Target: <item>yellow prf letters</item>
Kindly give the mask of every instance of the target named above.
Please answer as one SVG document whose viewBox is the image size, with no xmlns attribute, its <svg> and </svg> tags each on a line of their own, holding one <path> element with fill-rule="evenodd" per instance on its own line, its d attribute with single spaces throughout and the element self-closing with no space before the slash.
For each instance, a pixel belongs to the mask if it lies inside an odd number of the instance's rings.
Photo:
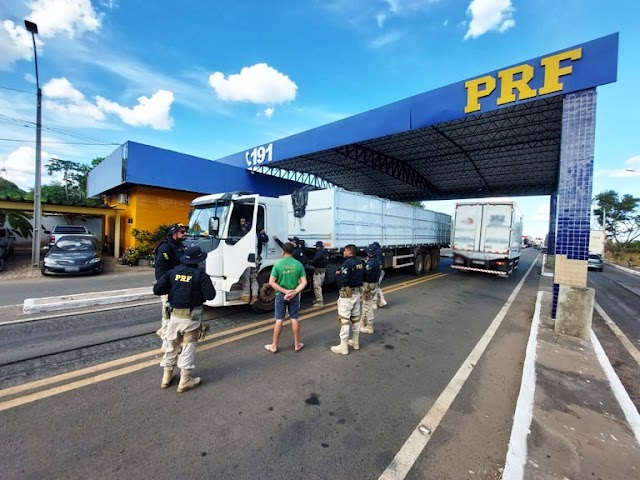
<svg viewBox="0 0 640 480">
<path fill-rule="evenodd" d="M 467 93 L 467 102 L 463 112 L 468 113 L 476 112 L 481 110 L 480 99 L 489 96 L 496 88 L 498 81 L 500 85 L 500 95 L 496 101 L 496 105 L 503 105 L 539 96 L 562 91 L 564 86 L 559 77 L 569 75 L 574 71 L 571 64 L 561 67 L 561 61 L 575 61 L 582 58 L 582 48 L 577 48 L 542 58 L 540 62 L 544 72 L 544 79 L 542 87 L 538 90 L 530 87 L 530 83 L 534 76 L 534 67 L 528 64 L 523 64 L 498 71 L 497 79 L 491 74 L 464 82 Z M 518 93 L 517 98 L 515 93 L 516 89 Z"/>
<path fill-rule="evenodd" d="M 189 275 L 176 274 L 174 280 L 176 281 L 183 282 L 187 283 L 191 281 L 192 277 L 193 276 Z"/>
</svg>

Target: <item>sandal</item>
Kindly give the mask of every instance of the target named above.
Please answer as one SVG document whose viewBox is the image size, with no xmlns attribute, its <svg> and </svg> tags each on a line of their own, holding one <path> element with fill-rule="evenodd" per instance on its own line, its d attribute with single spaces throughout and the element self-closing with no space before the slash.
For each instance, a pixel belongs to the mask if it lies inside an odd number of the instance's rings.
<svg viewBox="0 0 640 480">
<path fill-rule="evenodd" d="M 298 352 L 304 348 L 304 345 L 301 341 L 299 344 L 299 348 L 295 348 L 294 346 L 294 349 L 297 353 Z"/>
<path fill-rule="evenodd" d="M 271 347 L 273 346 L 270 344 L 268 344 L 264 346 L 265 350 L 269 351 L 269 352 L 274 354 L 278 352 L 277 347 L 274 351 Z"/>
</svg>

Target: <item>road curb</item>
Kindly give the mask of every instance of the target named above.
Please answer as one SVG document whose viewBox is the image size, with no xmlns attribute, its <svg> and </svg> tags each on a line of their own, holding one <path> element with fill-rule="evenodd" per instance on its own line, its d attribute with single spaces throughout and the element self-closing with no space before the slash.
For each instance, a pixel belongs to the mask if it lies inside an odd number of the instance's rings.
<svg viewBox="0 0 640 480">
<path fill-rule="evenodd" d="M 640 271 L 638 271 L 625 267 L 606 261 L 605 260 L 605 264 L 612 267 L 630 274 L 636 276 L 640 276 Z"/>
<path fill-rule="evenodd" d="M 97 292 L 66 295 L 62 296 L 25 299 L 23 306 L 23 313 L 28 314 L 73 309 L 99 305 L 104 305 L 156 298 L 151 287 L 117 290 L 102 292 Z"/>
</svg>

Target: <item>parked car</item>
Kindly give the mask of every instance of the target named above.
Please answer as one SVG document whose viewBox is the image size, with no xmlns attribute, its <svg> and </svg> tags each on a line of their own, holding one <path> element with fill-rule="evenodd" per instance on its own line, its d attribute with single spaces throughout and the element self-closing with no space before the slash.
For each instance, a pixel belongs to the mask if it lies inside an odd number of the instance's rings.
<svg viewBox="0 0 640 480">
<path fill-rule="evenodd" d="M 51 245 L 55 244 L 57 239 L 62 235 L 75 234 L 79 234 L 90 235 L 89 230 L 85 226 L 81 225 L 55 225 L 51 231 L 45 231 L 45 233 L 49 235 L 48 240 L 48 245 L 52 246 Z"/>
<path fill-rule="evenodd" d="M 598 254 L 591 253 L 589 254 L 588 255 L 588 269 L 593 269 L 601 272 L 603 271 L 604 263 L 602 257 Z"/>
<path fill-rule="evenodd" d="M 48 247 L 42 263 L 41 269 L 42 275 L 79 274 L 101 273 L 103 269 L 100 244 L 96 238 L 90 235 L 71 235 L 60 236 L 52 246 Z"/>
</svg>

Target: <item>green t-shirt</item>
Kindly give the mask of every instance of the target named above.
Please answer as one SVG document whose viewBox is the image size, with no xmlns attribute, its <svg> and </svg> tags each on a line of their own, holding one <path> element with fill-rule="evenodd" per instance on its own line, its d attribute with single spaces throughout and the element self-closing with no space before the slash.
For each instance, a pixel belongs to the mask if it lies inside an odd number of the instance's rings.
<svg viewBox="0 0 640 480">
<path fill-rule="evenodd" d="M 296 289 L 299 284 L 299 279 L 305 277 L 305 271 L 301 262 L 291 257 L 285 257 L 277 262 L 273 267 L 270 274 L 271 277 L 275 277 L 277 284 L 285 289 L 290 290 Z M 284 295 L 280 292 L 276 291 L 276 295 Z"/>
</svg>

